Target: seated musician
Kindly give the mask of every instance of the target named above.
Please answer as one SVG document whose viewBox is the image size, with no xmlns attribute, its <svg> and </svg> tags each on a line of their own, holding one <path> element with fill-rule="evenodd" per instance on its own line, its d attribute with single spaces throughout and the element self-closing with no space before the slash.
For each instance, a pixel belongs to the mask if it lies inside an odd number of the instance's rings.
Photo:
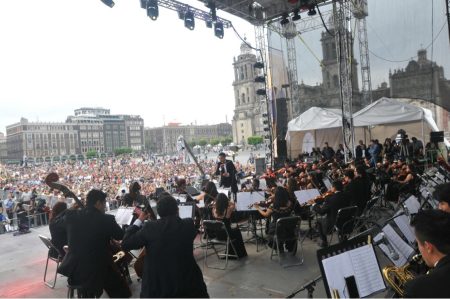
<svg viewBox="0 0 450 299">
<path fill-rule="evenodd" d="M 450 213 L 450 183 L 447 183 L 437 186 L 433 194 L 433 197 L 439 202 L 438 209 L 448 213 Z"/>
<path fill-rule="evenodd" d="M 204 298 L 209 297 L 202 273 L 193 255 L 193 243 L 197 233 L 194 223 L 192 219 L 180 219 L 178 212 L 178 206 L 176 200 L 171 196 L 164 196 L 157 202 L 157 210 L 158 214 L 161 218 L 155 221 L 150 221 L 141 226 L 148 216 L 145 212 L 142 212 L 136 222 L 128 228 L 121 246 L 125 250 L 139 249 L 145 246 L 147 254 L 145 258 L 140 298 L 157 297 L 162 297 L 179 298 L 183 297 Z"/>
<path fill-rule="evenodd" d="M 273 238 L 275 234 L 276 224 L 277 220 L 283 217 L 287 217 L 291 216 L 292 212 L 292 208 L 291 203 L 289 200 L 289 195 L 286 189 L 278 186 L 275 191 L 274 200 L 272 204 L 264 211 L 259 204 L 253 205 L 262 216 L 270 219 L 270 223 L 266 232 L 268 236 L 269 240 L 269 246 L 276 246 L 273 241 Z M 284 251 L 284 245 L 286 245 L 286 249 L 291 252 L 295 247 L 293 242 L 286 242 L 286 244 L 279 244 L 280 251 Z"/>
<path fill-rule="evenodd" d="M 49 228 L 51 236 L 51 241 L 54 246 L 58 249 L 58 253 L 52 250 L 50 253 L 52 257 L 57 258 L 59 254 L 63 257 L 65 256 L 65 252 L 63 247 L 68 244 L 67 239 L 67 234 L 65 228 L 62 224 L 63 217 L 67 208 L 67 204 L 64 202 L 57 202 L 53 207 L 51 212 L 49 224 Z"/>
<path fill-rule="evenodd" d="M 422 210 L 413 219 L 411 224 L 414 228 L 419 250 L 425 263 L 431 268 L 428 274 L 419 276 L 405 283 L 405 298 L 450 298 L 450 289 L 447 285 L 450 277 L 450 215 L 440 210 Z"/>
<path fill-rule="evenodd" d="M 322 247 L 327 247 L 328 245 L 327 236 L 332 230 L 336 222 L 338 210 L 347 206 L 348 206 L 348 200 L 343 192 L 343 185 L 341 181 L 333 181 L 331 190 L 332 194 L 324 198 L 323 203 L 315 203 L 313 200 L 308 203 L 313 204 L 313 211 L 320 215 L 327 215 L 318 221 L 319 231 L 322 241 L 320 245 Z"/>
<path fill-rule="evenodd" d="M 231 226 L 231 217 L 235 209 L 235 204 L 229 201 L 228 197 L 224 194 L 220 193 L 217 197 L 213 211 L 213 218 L 216 220 L 220 220 L 224 223 L 230 237 L 232 243 L 237 252 L 234 252 L 233 248 L 230 248 L 230 254 L 236 254 L 239 258 L 247 256 L 247 254 L 243 240 L 241 232 L 239 227 L 233 228 Z M 217 238 L 222 240 L 226 240 L 226 235 L 221 235 L 223 236 L 218 235 Z"/>
<path fill-rule="evenodd" d="M 58 273 L 62 274 L 68 277 L 69 284 L 82 287 L 85 297 L 99 297 L 105 290 L 109 297 L 130 297 L 131 293 L 126 282 L 114 264 L 110 247 L 110 240 L 121 240 L 124 233 L 118 224 L 117 224 L 113 215 L 105 214 L 106 202 L 107 195 L 103 191 L 92 189 L 87 196 L 87 207 L 81 210 L 67 210 L 63 218 L 63 226 L 66 228 L 69 251 L 58 269 Z"/>
<path fill-rule="evenodd" d="M 198 195 L 196 199 L 198 202 L 202 200 L 204 201 L 204 204 L 205 208 L 204 208 L 199 211 L 199 216 L 203 219 L 211 219 L 211 206 L 215 201 L 217 197 L 218 193 L 216 185 L 211 181 L 209 181 L 205 186 L 203 190 L 200 195 Z M 197 210 L 196 208 L 196 212 L 197 214 Z"/>
<path fill-rule="evenodd" d="M 391 201 L 397 202 L 399 198 L 400 192 L 408 192 L 413 187 L 414 181 L 414 174 L 412 170 L 412 166 L 408 165 L 403 165 L 397 176 L 392 178 L 392 181 L 388 185 L 386 193 L 386 200 Z"/>
</svg>

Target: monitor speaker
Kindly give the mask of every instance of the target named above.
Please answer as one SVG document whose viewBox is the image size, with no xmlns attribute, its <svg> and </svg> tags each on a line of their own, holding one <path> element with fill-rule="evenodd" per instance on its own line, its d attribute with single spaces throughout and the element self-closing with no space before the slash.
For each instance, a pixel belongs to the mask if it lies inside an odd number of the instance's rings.
<svg viewBox="0 0 450 299">
<path fill-rule="evenodd" d="M 430 132 L 430 141 L 431 143 L 435 143 L 444 142 L 444 132 L 442 131 L 439 131 L 435 132 Z"/>
<path fill-rule="evenodd" d="M 256 175 L 262 175 L 265 171 L 265 158 L 256 158 L 255 161 L 255 171 Z"/>
</svg>

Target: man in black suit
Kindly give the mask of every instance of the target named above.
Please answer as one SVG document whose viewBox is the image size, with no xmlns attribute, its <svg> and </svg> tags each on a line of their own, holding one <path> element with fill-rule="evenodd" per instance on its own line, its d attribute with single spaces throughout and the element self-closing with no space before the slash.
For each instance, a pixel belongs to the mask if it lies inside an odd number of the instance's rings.
<svg viewBox="0 0 450 299">
<path fill-rule="evenodd" d="M 87 207 L 81 210 L 69 210 L 64 214 L 63 223 L 67 233 L 69 250 L 58 270 L 59 273 L 68 277 L 69 285 L 80 286 L 85 296 L 92 297 L 99 297 L 105 289 L 109 297 L 130 297 L 131 293 L 127 285 L 114 265 L 110 248 L 110 242 L 112 239 L 117 240 L 121 240 L 124 233 L 118 224 L 117 224 L 113 215 L 105 214 L 106 200 L 107 195 L 103 191 L 92 189 L 87 196 Z"/>
<path fill-rule="evenodd" d="M 435 192 L 433 193 L 433 197 L 439 202 L 438 209 L 448 213 L 450 213 L 450 183 L 446 183 L 440 185 L 435 188 Z"/>
<path fill-rule="evenodd" d="M 450 298 L 450 289 L 448 285 L 450 278 L 450 215 L 444 211 L 436 210 L 425 210 L 419 212 L 414 218 L 411 224 L 415 229 L 416 238 L 420 252 L 424 261 L 431 269 L 427 275 L 419 276 L 405 284 L 405 297 L 410 298 L 418 297 L 425 298 Z"/>
<path fill-rule="evenodd" d="M 142 227 L 143 221 L 148 217 L 143 211 L 133 225 L 128 228 L 121 246 L 125 250 L 139 249 L 145 246 L 146 252 L 142 281 L 141 294 L 141 298 L 156 297 L 164 297 L 179 298 L 183 297 L 196 298 L 202 298 L 209 297 L 203 278 L 202 273 L 193 255 L 193 242 L 196 236 L 197 232 L 192 219 L 180 219 L 178 215 L 178 206 L 176 201 L 171 195 L 165 195 L 157 202 L 157 212 L 160 217 L 158 220 L 146 222 Z"/>
<path fill-rule="evenodd" d="M 236 194 L 238 190 L 237 182 L 236 177 L 236 169 L 232 161 L 228 160 L 226 160 L 226 154 L 222 152 L 221 152 L 218 157 L 219 157 L 219 161 L 217 164 L 216 168 L 215 175 L 220 175 L 220 186 L 226 188 L 230 188 L 231 186 L 231 193 Z"/>
<path fill-rule="evenodd" d="M 347 206 L 348 206 L 348 201 L 343 190 L 343 185 L 341 181 L 334 181 L 331 190 L 334 194 L 327 196 L 322 204 L 318 203 L 313 205 L 313 210 L 320 215 L 327 215 L 318 221 L 319 231 L 322 240 L 321 247 L 328 247 L 327 236 L 331 231 L 336 222 L 338 210 Z"/>
</svg>

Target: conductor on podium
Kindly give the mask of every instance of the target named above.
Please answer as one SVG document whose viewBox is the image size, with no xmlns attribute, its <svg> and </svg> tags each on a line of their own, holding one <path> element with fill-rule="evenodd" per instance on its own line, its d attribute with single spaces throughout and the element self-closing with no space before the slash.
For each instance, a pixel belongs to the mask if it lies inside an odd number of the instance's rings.
<svg viewBox="0 0 450 299">
<path fill-rule="evenodd" d="M 217 162 L 216 170 L 215 175 L 220 175 L 220 187 L 227 188 L 231 188 L 231 193 L 236 194 L 238 190 L 236 175 L 237 172 L 235 167 L 232 161 L 226 159 L 226 154 L 222 152 L 221 152 L 218 157 L 219 157 L 219 162 Z"/>
</svg>

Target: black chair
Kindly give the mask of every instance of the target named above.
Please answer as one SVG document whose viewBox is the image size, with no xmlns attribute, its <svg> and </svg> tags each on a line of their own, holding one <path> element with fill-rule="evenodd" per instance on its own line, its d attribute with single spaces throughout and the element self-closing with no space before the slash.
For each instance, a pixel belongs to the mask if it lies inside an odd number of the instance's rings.
<svg viewBox="0 0 450 299">
<path fill-rule="evenodd" d="M 227 268 L 229 257 L 237 259 L 240 258 L 235 254 L 230 254 L 230 248 L 232 248 L 234 253 L 238 252 L 232 242 L 228 231 L 225 225 L 222 221 L 212 220 L 203 220 L 203 226 L 205 231 L 206 237 L 206 243 L 204 247 L 204 266 L 211 268 L 223 270 Z M 223 267 L 216 267 L 208 266 L 207 262 L 208 250 L 210 248 L 212 248 L 219 259 L 223 258 L 225 259 L 225 263 Z M 224 235 L 226 236 L 225 240 L 218 239 L 217 236 Z M 218 250 L 215 246 L 222 246 L 226 248 Z M 225 253 L 220 253 L 223 251 Z"/>
<path fill-rule="evenodd" d="M 286 242 L 292 242 L 294 247 L 292 249 L 292 256 L 295 256 L 298 248 L 299 234 L 299 230 L 301 219 L 301 217 L 297 216 L 292 216 L 288 217 L 283 217 L 278 219 L 276 223 L 275 229 L 275 233 L 273 237 L 273 243 L 270 258 L 271 259 L 277 254 L 280 265 L 282 264 L 280 249 L 280 244 L 284 244 Z M 301 253 L 301 258 L 299 262 L 288 265 L 291 266 L 299 265 L 303 264 L 303 255 L 302 242 L 300 243 Z M 274 252 L 276 247 L 276 253 Z"/>
<path fill-rule="evenodd" d="M 356 222 L 356 218 L 358 211 L 358 206 L 352 206 L 339 209 L 337 215 L 335 224 L 333 230 L 330 239 L 329 243 L 330 245 L 333 237 L 333 232 L 336 232 L 338 236 L 339 242 L 343 241 L 353 232 Z"/>
<path fill-rule="evenodd" d="M 48 253 L 45 270 L 44 275 L 44 282 L 48 287 L 53 288 L 55 287 L 57 278 L 57 271 L 60 264 L 62 262 L 63 256 L 58 249 L 54 246 L 49 238 L 42 235 L 39 235 L 39 237 L 44 244 L 48 249 Z M 49 260 L 53 261 L 57 264 L 56 267 L 54 278 L 53 282 L 51 283 L 46 280 L 46 277 L 48 268 Z"/>
</svg>

